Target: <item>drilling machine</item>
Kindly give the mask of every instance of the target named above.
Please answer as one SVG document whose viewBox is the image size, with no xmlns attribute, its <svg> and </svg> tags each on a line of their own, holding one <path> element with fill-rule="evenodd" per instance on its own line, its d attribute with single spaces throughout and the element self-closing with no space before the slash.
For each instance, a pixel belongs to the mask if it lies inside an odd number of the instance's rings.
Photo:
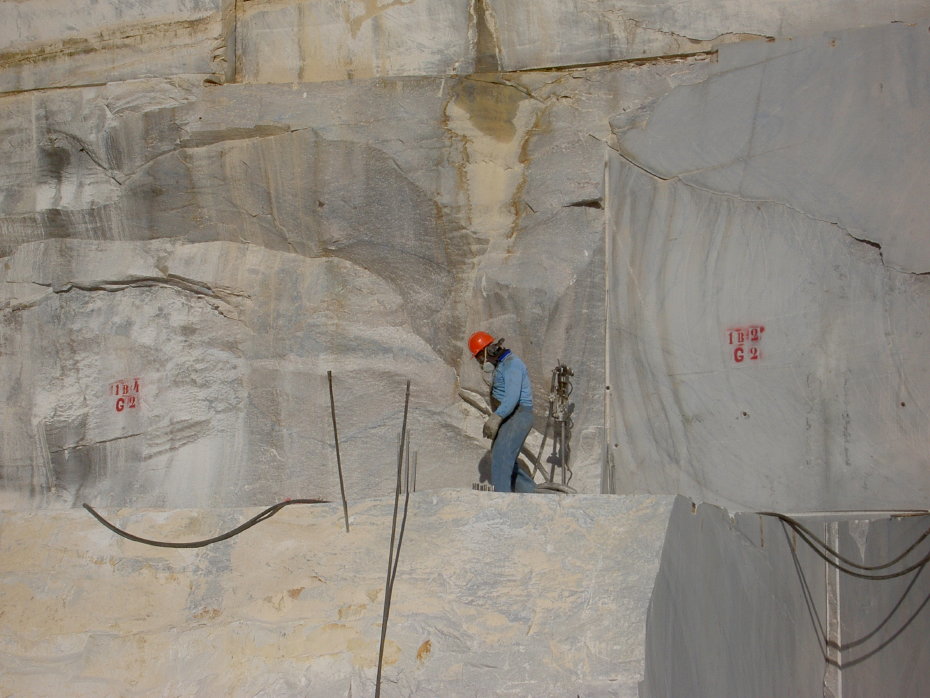
<svg viewBox="0 0 930 698">
<path fill-rule="evenodd" d="M 538 490 L 571 493 L 577 493 L 570 485 L 572 474 L 569 463 L 570 459 L 570 440 L 573 423 L 571 418 L 575 405 L 569 401 L 573 388 L 571 379 L 574 375 L 572 369 L 559 360 L 552 373 L 548 398 L 549 406 L 546 424 L 536 461 L 536 466 L 541 468 L 542 456 L 550 429 L 552 430 L 552 449 L 546 461 L 550 466 L 548 474 L 542 471 L 547 481 L 536 486 Z M 560 467 L 560 483 L 555 482 L 555 468 Z"/>
</svg>

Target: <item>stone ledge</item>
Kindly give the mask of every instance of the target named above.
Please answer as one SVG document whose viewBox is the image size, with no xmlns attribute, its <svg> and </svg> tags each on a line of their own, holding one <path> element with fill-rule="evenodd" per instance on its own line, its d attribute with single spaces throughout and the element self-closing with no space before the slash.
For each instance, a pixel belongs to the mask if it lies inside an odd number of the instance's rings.
<svg viewBox="0 0 930 698">
<path fill-rule="evenodd" d="M 116 536 L 82 510 L 0 513 L 0 611 L 4 628 L 0 664 L 8 691 L 31 695 L 66 690 L 71 696 L 157 692 L 175 695 L 367 695 L 374 689 L 394 498 L 352 502 L 347 534 L 340 503 L 290 507 L 232 539 L 205 548 L 180 550 L 145 546 Z M 644 496 L 528 496 L 439 489 L 411 495 L 392 600 L 384 663 L 383 695 L 567 695 L 636 695 L 643 672 L 646 615 L 674 497 Z M 154 511 L 122 509 L 100 512 L 120 527 L 146 538 L 180 541 L 205 539 L 237 526 L 260 510 L 248 509 Z"/>
</svg>

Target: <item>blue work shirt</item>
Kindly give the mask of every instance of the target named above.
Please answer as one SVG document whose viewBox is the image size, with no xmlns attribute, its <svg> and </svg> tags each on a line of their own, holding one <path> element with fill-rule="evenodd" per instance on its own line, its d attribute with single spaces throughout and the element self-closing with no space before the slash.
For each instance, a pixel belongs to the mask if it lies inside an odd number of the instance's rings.
<svg viewBox="0 0 930 698">
<path fill-rule="evenodd" d="M 532 408 L 532 391 L 531 384 L 527 369 L 524 363 L 519 357 L 507 350 L 502 358 L 498 363 L 494 371 L 491 392 L 492 397 L 500 403 L 494 413 L 505 419 L 511 415 L 518 405 Z"/>
</svg>

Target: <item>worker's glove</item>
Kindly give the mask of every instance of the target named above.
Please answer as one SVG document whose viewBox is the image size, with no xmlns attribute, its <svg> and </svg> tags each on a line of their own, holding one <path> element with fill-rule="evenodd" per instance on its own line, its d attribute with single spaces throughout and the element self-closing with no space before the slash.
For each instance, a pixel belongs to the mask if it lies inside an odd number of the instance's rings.
<svg viewBox="0 0 930 698">
<path fill-rule="evenodd" d="M 486 421 L 483 427 L 483 434 L 485 437 L 494 440 L 503 419 L 502 417 L 494 413 L 492 413 Z"/>
</svg>

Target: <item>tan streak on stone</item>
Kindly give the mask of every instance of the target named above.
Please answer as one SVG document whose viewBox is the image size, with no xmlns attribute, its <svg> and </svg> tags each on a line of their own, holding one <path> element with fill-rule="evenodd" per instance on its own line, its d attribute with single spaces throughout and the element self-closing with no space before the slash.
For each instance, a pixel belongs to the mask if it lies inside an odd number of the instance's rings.
<svg viewBox="0 0 930 698">
<path fill-rule="evenodd" d="M 353 39 L 356 38 L 363 24 L 376 16 L 381 14 L 394 7 L 412 4 L 413 0 L 396 0 L 384 5 L 379 5 L 379 0 L 359 0 L 364 7 L 363 14 L 350 19 L 349 23 L 350 29 Z"/>
<path fill-rule="evenodd" d="M 68 58 L 153 43 L 162 43 L 167 38 L 182 37 L 193 40 L 202 35 L 209 26 L 217 21 L 215 16 L 207 16 L 199 19 L 170 22 L 142 22 L 109 27 L 89 36 L 68 38 L 49 43 L 39 43 L 16 50 L 0 53 L 0 70 L 24 63 L 34 63 L 57 58 Z"/>
<path fill-rule="evenodd" d="M 464 142 L 462 162 L 458 164 L 468 218 L 462 223 L 478 232 L 502 239 L 513 237 L 521 208 L 519 202 L 525 183 L 525 172 L 528 161 L 527 140 L 539 123 L 539 113 L 546 105 L 517 86 L 499 82 L 495 76 L 478 76 L 464 81 L 457 86 L 445 110 L 445 128 Z"/>
</svg>

